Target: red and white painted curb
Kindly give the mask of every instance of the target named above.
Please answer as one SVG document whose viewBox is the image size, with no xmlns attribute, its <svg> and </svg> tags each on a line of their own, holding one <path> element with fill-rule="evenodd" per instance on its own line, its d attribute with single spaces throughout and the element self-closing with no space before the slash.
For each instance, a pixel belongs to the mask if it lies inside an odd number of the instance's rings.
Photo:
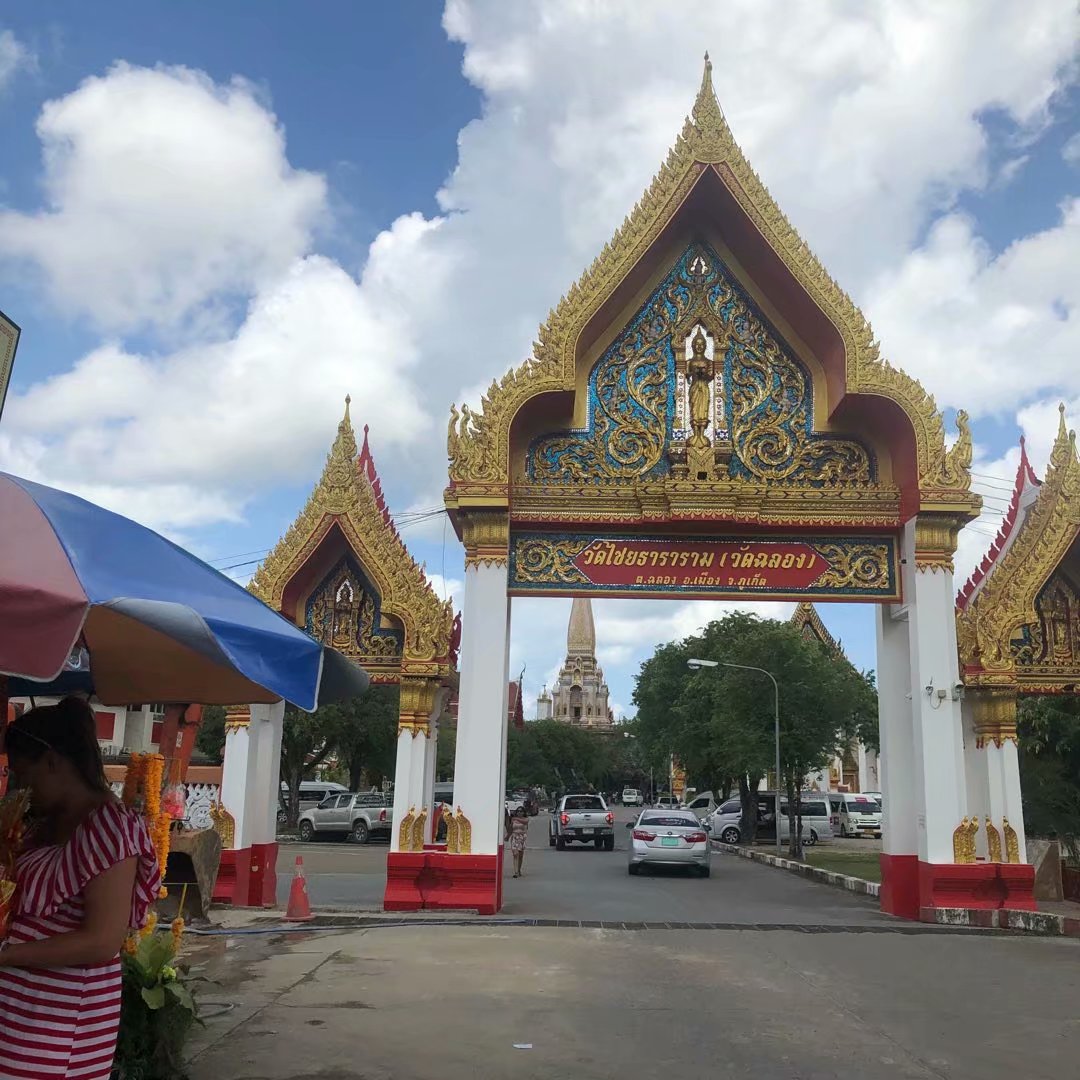
<svg viewBox="0 0 1080 1080">
<path fill-rule="evenodd" d="M 921 908 L 919 921 L 941 925 L 1020 931 L 1041 935 L 1080 938 L 1080 913 L 1075 917 L 1049 912 L 1036 912 L 1008 909 L 985 910 L 964 908 Z M 815 867 L 766 852 L 713 840 L 714 849 L 779 868 L 806 878 L 860 895 L 878 897 L 881 892 L 879 883 Z"/>
</svg>

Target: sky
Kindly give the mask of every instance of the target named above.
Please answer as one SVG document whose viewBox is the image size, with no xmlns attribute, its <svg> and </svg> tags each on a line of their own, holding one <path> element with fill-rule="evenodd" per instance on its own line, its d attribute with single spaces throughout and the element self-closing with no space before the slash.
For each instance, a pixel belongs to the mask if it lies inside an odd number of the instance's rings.
<svg viewBox="0 0 1080 1080">
<path fill-rule="evenodd" d="M 292 521 L 318 476 L 349 393 L 356 425 L 369 424 L 372 449 L 402 535 L 440 593 L 461 602 L 464 551 L 437 510 L 446 481 L 445 434 L 450 402 L 476 402 L 483 387 L 528 355 L 540 322 L 612 235 L 662 162 L 694 100 L 706 48 L 713 58 L 715 89 L 736 138 L 788 217 L 871 321 L 888 359 L 922 381 L 950 418 L 961 407 L 973 417 L 976 485 L 986 498 L 984 516 L 960 535 L 958 586 L 989 545 L 1008 499 L 1022 433 L 1041 475 L 1064 400 L 1071 426 L 1080 421 L 1080 18 L 1073 0 L 827 1 L 706 0 L 676 4 L 470 0 L 413 3 L 112 0 L 100 4 L 8 0 L 0 9 L 0 308 L 24 329 L 0 430 L 0 469 L 78 492 L 160 530 L 243 582 Z M 633 675 L 659 642 L 689 634 L 733 606 L 718 602 L 594 600 L 599 651 L 617 713 L 632 713 Z M 570 601 L 514 600 L 511 675 L 525 671 L 526 711 L 559 667 Z M 829 603 L 820 614 L 859 668 L 875 667 L 872 607 Z M 746 605 L 766 616 L 787 617 L 791 604 Z"/>
</svg>

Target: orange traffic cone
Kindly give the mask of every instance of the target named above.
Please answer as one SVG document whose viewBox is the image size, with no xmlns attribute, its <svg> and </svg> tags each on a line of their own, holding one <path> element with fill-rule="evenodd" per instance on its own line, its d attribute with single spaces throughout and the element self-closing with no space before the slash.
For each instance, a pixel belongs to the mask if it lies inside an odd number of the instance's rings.
<svg viewBox="0 0 1080 1080">
<path fill-rule="evenodd" d="M 285 921 L 306 921 L 311 919 L 312 915 L 303 866 L 302 856 L 297 854 L 295 862 L 294 877 L 291 885 L 290 894 Z"/>
</svg>

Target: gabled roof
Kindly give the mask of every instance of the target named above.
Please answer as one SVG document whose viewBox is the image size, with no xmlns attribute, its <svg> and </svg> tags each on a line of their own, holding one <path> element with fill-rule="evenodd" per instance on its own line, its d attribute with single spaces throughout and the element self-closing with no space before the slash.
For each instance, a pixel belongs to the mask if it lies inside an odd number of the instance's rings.
<svg viewBox="0 0 1080 1080">
<path fill-rule="evenodd" d="M 296 621 L 293 593 L 314 573 L 314 561 L 333 530 L 337 529 L 379 593 L 382 612 L 393 616 L 404 626 L 405 638 L 401 664 L 403 671 L 445 676 L 450 666 L 454 617 L 451 603 L 440 601 L 429 583 L 424 568 L 416 563 L 400 538 L 384 498 L 365 429 L 362 449 L 358 452 L 350 415 L 350 398 L 346 397 L 345 411 L 320 478 L 300 514 L 261 565 L 248 588 L 276 610 Z"/>
<path fill-rule="evenodd" d="M 997 535 L 978 566 L 958 593 L 957 605 L 962 611 L 983 586 L 988 576 L 1009 548 L 1022 525 L 1034 501 L 1040 482 L 1033 471 L 1026 453 L 1025 438 L 1020 436 L 1020 459 L 1008 508 Z"/>
<path fill-rule="evenodd" d="M 645 193 L 595 261 L 558 303 L 540 329 L 530 358 L 491 384 L 478 410 L 452 408 L 448 432 L 449 480 L 446 501 L 456 526 L 458 509 L 495 505 L 491 499 L 509 497 L 511 424 L 527 402 L 550 393 L 574 391 L 577 382 L 576 365 L 588 328 L 604 326 L 619 304 L 621 290 L 636 290 L 647 277 L 650 259 L 659 257 L 674 222 L 686 214 L 692 226 L 710 217 L 724 222 L 732 249 L 744 265 L 748 256 L 758 265 L 750 272 L 776 303 L 783 297 L 782 315 L 794 325 L 825 368 L 830 411 L 858 412 L 894 446 L 894 477 L 905 494 L 908 514 L 930 504 L 968 520 L 976 514 L 980 500 L 970 493 L 970 435 L 960 415 L 960 437 L 950 450 L 945 447 L 943 421 L 933 399 L 917 381 L 883 361 L 868 321 L 821 264 L 784 215 L 736 143 L 713 90 L 711 64 L 708 57 L 694 106 L 667 158 Z"/>
<path fill-rule="evenodd" d="M 1064 405 L 1059 407 L 1059 427 L 1044 481 L 1038 485 L 1022 460 L 1014 490 L 1015 512 L 1010 502 L 1010 513 L 983 567 L 979 568 L 957 612 L 957 643 L 967 682 L 995 686 L 1007 685 L 1017 676 L 1013 643 L 1016 635 L 1039 619 L 1036 604 L 1039 593 L 1065 559 L 1080 534 L 1080 465 L 1074 432 L 1066 429 Z"/>
<path fill-rule="evenodd" d="M 825 626 L 818 613 L 815 605 L 807 601 L 799 602 L 788 623 L 800 631 L 810 633 L 834 655 L 841 657 L 845 655 L 842 648 Z"/>
</svg>

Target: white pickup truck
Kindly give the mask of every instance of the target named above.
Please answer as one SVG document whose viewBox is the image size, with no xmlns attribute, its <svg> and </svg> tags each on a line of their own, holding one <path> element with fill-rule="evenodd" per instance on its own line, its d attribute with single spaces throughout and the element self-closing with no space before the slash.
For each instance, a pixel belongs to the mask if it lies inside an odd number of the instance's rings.
<svg viewBox="0 0 1080 1080">
<path fill-rule="evenodd" d="M 600 795 L 568 795 L 561 799 L 551 817 L 549 833 L 549 845 L 561 850 L 570 842 L 593 843 L 597 849 L 614 850 L 614 815 L 609 809 Z"/>
<path fill-rule="evenodd" d="M 318 836 L 335 834 L 339 836 L 346 836 L 355 843 L 366 844 L 372 836 L 390 836 L 393 810 L 385 795 L 373 792 L 360 794 L 346 793 L 342 794 L 332 793 L 316 806 L 303 812 L 298 819 L 299 838 L 304 842 L 310 842 Z"/>
</svg>

